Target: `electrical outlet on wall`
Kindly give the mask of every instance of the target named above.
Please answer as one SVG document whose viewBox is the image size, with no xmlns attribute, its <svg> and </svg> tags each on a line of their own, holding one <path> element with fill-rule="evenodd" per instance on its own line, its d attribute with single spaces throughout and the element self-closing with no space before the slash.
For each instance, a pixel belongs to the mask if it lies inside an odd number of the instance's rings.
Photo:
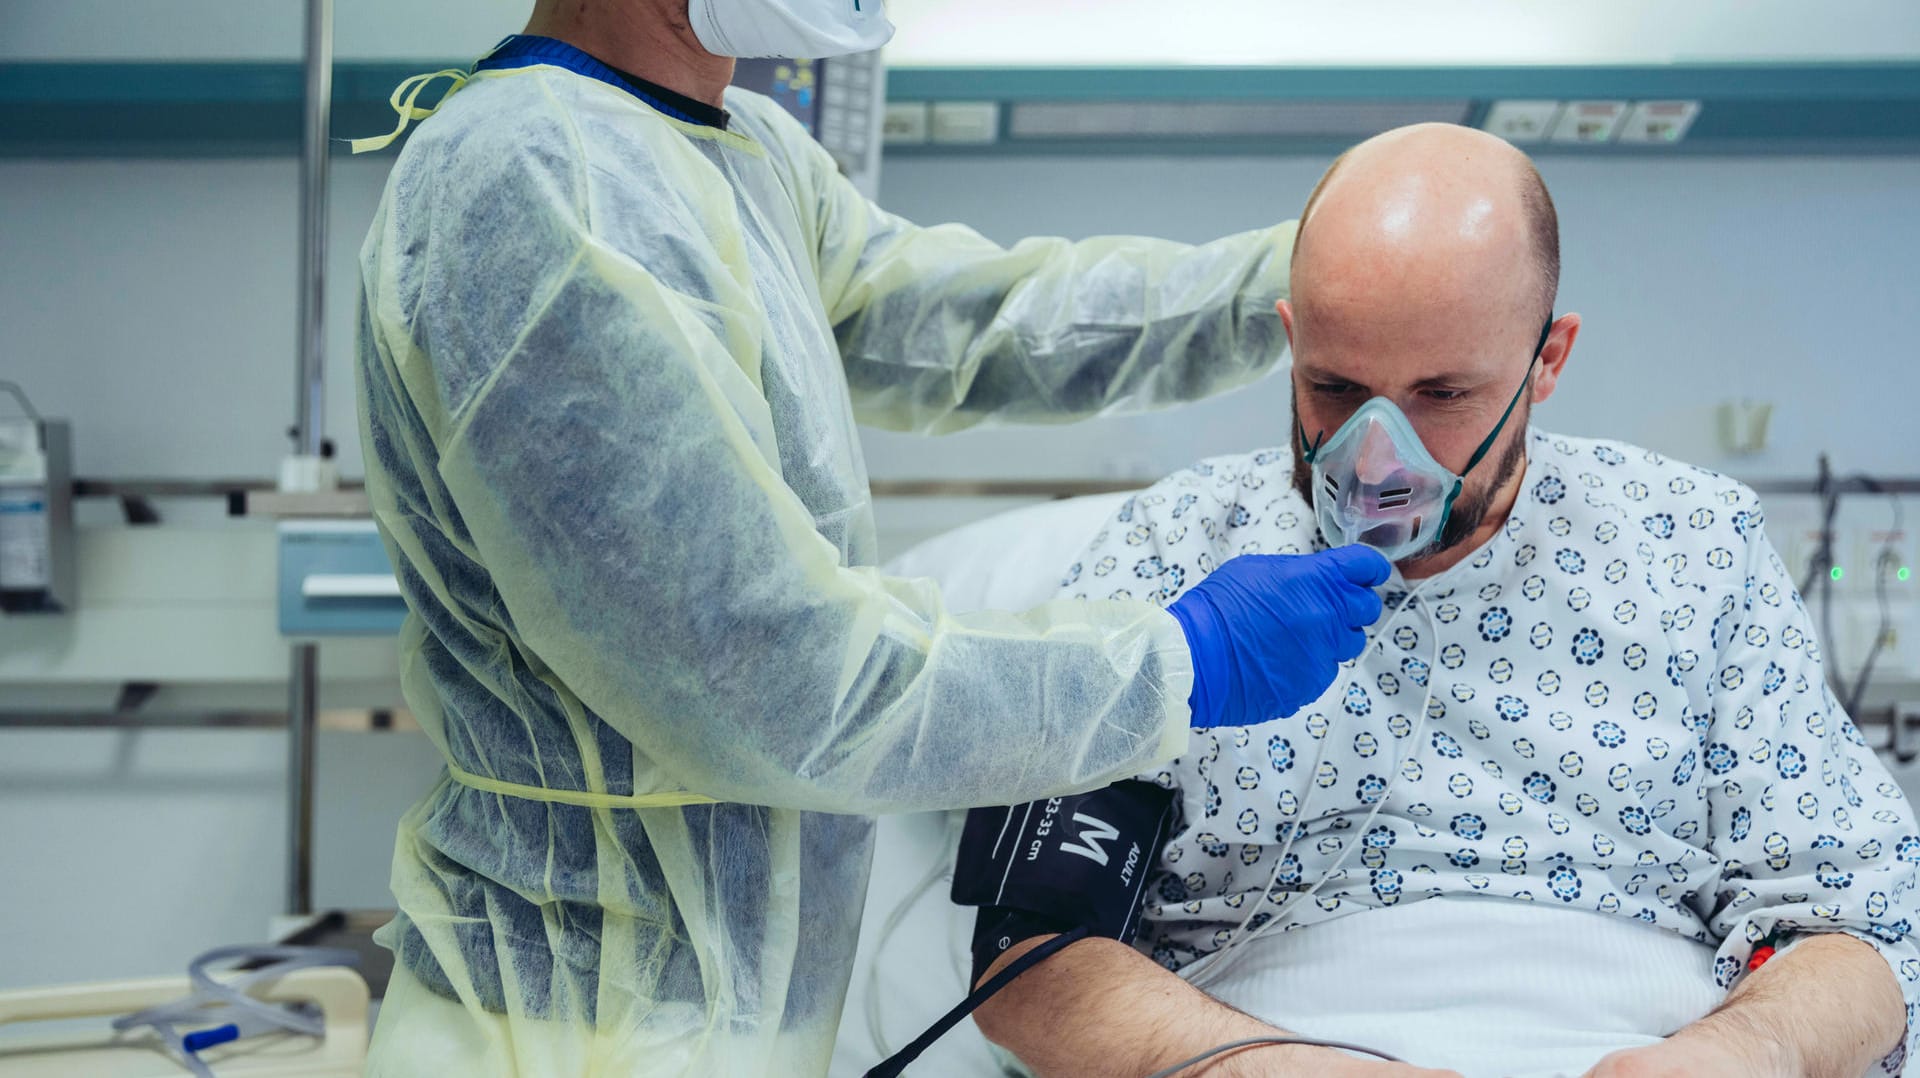
<svg viewBox="0 0 1920 1078">
<path fill-rule="evenodd" d="M 1916 583 L 1913 579 L 1915 556 L 1913 531 L 1903 525 L 1897 528 L 1889 524 L 1856 527 L 1852 531 L 1846 554 L 1849 580 L 1863 594 L 1874 594 L 1883 579 L 1890 595 L 1913 595 Z"/>
<path fill-rule="evenodd" d="M 1628 103 L 1623 101 L 1577 101 L 1568 103 L 1561 112 L 1550 136 L 1553 142 L 1595 144 L 1611 142 L 1618 130 L 1628 109 Z"/>
<path fill-rule="evenodd" d="M 1481 125 L 1483 130 L 1514 143 L 1532 143 L 1544 140 L 1553 130 L 1562 108 L 1559 101 L 1498 101 L 1493 104 Z"/>
</svg>

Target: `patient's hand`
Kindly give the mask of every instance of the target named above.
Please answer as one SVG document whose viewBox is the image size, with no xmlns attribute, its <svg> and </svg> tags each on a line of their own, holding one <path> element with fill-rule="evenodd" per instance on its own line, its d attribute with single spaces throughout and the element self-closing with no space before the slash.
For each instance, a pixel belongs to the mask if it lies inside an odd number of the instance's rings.
<svg viewBox="0 0 1920 1078">
<path fill-rule="evenodd" d="M 1839 932 L 1802 939 L 1738 982 L 1721 1007 L 1658 1044 L 1615 1053 L 1601 1060 L 1585 1078 L 1857 1078 L 1896 1047 L 1906 1023 L 1899 986 L 1888 963 L 1868 944 Z"/>
</svg>

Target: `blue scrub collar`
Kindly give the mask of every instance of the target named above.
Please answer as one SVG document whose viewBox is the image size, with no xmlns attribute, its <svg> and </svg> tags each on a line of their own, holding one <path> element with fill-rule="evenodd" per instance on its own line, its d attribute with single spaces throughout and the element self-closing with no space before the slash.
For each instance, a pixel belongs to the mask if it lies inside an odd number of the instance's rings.
<svg viewBox="0 0 1920 1078">
<path fill-rule="evenodd" d="M 558 39 L 532 35 L 513 35 L 504 39 L 490 52 L 473 65 L 472 71 L 515 69 L 542 65 L 555 66 L 618 88 L 658 111 L 680 121 L 701 126 L 725 128 L 725 122 L 715 123 L 712 117 L 696 115 L 682 104 L 667 100 L 657 92 L 649 92 L 650 84 L 615 69 L 576 47 Z"/>
</svg>

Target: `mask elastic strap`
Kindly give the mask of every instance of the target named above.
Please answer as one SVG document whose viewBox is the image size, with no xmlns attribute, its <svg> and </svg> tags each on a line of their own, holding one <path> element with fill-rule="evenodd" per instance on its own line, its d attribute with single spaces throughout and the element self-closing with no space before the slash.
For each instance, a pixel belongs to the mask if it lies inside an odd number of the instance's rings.
<svg viewBox="0 0 1920 1078">
<path fill-rule="evenodd" d="M 1536 366 L 1550 334 L 1554 319 L 1549 315 L 1525 376 L 1498 423 L 1478 447 L 1461 473 L 1463 478 L 1482 460 L 1492 447 L 1530 383 L 1531 373 Z"/>
<path fill-rule="evenodd" d="M 1302 456 L 1305 463 L 1312 464 L 1319 449 L 1326 439 L 1326 434 L 1324 430 L 1312 443 L 1308 442 L 1303 426 L 1299 420 L 1296 407 L 1296 428 L 1302 450 Z"/>
</svg>

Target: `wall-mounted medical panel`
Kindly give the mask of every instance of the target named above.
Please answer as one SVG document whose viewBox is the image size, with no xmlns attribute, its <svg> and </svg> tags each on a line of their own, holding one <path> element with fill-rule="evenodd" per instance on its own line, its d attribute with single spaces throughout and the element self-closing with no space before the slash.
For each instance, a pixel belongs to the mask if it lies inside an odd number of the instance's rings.
<svg viewBox="0 0 1920 1078">
<path fill-rule="evenodd" d="M 1496 128 L 1537 152 L 1616 155 L 1920 153 L 1920 62 L 1776 65 L 1680 64 L 1632 67 L 1134 68 L 896 68 L 890 76 L 889 99 L 903 110 L 955 100 L 1003 102 L 1005 120 L 1000 139 L 968 148 L 911 138 L 889 143 L 889 151 L 903 155 L 1010 153 L 1323 153 L 1403 123 L 1433 120 Z"/>
<path fill-rule="evenodd" d="M 280 634 L 293 638 L 387 635 L 397 632 L 407 610 L 384 546 L 371 520 L 287 520 L 278 525 L 278 601 Z"/>
<path fill-rule="evenodd" d="M 1621 138 L 1634 122 L 1630 112 L 1607 139 L 1538 142 L 1540 153 L 1640 154 L 1920 153 L 1920 59 L 1878 62 L 1789 64 L 1672 64 L 1599 67 L 1170 67 L 1164 68 L 892 67 L 887 74 L 888 153 L 976 155 L 1015 153 L 1322 153 L 1400 122 L 1429 118 L 1480 125 L 1504 102 L 1692 103 L 1683 138 Z M 297 154 L 301 128 L 301 71 L 292 63 L 120 63 L 0 62 L 0 157 L 269 156 Z M 450 66 L 447 60 L 343 62 L 335 67 L 333 128 L 337 140 L 392 129 L 391 88 L 412 73 Z"/>
</svg>

